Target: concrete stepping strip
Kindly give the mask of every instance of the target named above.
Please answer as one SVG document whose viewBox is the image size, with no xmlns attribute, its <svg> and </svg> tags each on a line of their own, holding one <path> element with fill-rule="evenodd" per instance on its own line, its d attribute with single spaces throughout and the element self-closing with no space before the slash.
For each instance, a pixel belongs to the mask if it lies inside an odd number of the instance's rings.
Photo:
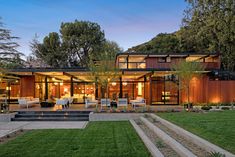
<svg viewBox="0 0 235 157">
<path fill-rule="evenodd" d="M 182 136 L 186 139 L 189 140 L 195 144 L 200 146 L 206 149 L 206 151 L 211 152 L 220 152 L 222 154 L 226 155 L 226 157 L 235 157 L 235 155 L 221 148 L 216 145 L 215 145 L 204 139 L 196 135 L 191 133 L 192 132 L 187 131 L 176 125 L 154 114 L 150 114 L 150 115 L 152 118 L 157 120 L 170 129 L 175 131 L 176 132 L 181 136 Z"/>
<path fill-rule="evenodd" d="M 130 122 L 136 131 L 140 138 L 141 138 L 145 145 L 146 146 L 153 157 L 164 157 L 164 156 L 152 142 L 142 130 L 136 123 L 134 120 L 130 120 Z"/>
<path fill-rule="evenodd" d="M 159 128 L 153 124 L 145 118 L 144 117 L 140 117 L 141 121 L 160 138 L 174 150 L 182 157 L 198 157 L 190 151 L 181 144 L 167 134 Z"/>
</svg>

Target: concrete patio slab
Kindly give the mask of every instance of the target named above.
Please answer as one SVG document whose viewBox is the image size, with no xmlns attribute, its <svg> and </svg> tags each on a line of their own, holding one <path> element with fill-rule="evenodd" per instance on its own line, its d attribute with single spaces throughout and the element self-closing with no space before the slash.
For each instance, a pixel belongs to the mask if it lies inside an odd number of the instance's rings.
<svg viewBox="0 0 235 157">
<path fill-rule="evenodd" d="M 43 122 L 0 122 L 0 138 L 17 131 L 21 129 L 27 130 L 40 129 L 84 129 L 88 123 L 87 121 L 71 122 L 57 122 L 49 121 L 45 121 Z"/>
</svg>

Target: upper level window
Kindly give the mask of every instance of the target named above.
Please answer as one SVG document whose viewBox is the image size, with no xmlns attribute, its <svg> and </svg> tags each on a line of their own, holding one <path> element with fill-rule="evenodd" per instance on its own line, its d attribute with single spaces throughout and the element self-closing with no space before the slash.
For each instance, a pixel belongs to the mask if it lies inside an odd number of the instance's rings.
<svg viewBox="0 0 235 157">
<path fill-rule="evenodd" d="M 218 57 L 206 57 L 205 60 L 205 62 L 218 62 Z"/>
<path fill-rule="evenodd" d="M 203 62 L 203 61 L 202 57 L 190 56 L 186 58 L 186 61 L 189 62 Z"/>
<path fill-rule="evenodd" d="M 166 57 L 160 57 L 159 59 L 158 57 L 158 62 L 161 63 L 165 63 L 166 61 Z"/>
<path fill-rule="evenodd" d="M 118 60 L 118 67 L 121 69 L 137 69 L 146 68 L 146 64 L 145 57 L 143 56 L 128 56 L 130 57 L 124 56 L 126 57 L 119 57 Z"/>
</svg>

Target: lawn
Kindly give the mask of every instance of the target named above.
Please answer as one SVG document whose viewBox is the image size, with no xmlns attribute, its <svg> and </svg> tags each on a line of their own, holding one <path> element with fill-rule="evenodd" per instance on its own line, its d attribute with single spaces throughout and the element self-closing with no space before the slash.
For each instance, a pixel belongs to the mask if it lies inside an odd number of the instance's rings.
<svg viewBox="0 0 235 157">
<path fill-rule="evenodd" d="M 64 156 L 69 157 L 120 157 L 141 157 L 150 156 L 150 155 L 145 146 L 131 125 L 127 120 L 122 122 L 90 122 L 86 129 L 82 130 L 75 129 L 45 130 L 40 130 L 30 131 L 20 136 L 13 140 L 3 144 L 0 144 L 0 156 L 3 157 L 54 157 L 60 157 Z"/>
<path fill-rule="evenodd" d="M 220 112 L 198 113 L 189 112 L 169 113 L 158 113 L 157 115 L 172 122 L 193 133 L 227 150 L 233 153 L 235 153 L 235 111 L 222 111 L 224 112 Z"/>
</svg>

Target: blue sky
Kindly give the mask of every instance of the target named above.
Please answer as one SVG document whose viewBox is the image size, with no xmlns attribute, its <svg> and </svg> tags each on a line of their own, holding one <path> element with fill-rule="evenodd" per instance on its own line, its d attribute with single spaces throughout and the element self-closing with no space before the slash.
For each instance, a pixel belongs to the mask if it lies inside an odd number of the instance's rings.
<svg viewBox="0 0 235 157">
<path fill-rule="evenodd" d="M 39 39 L 41 40 L 50 32 L 58 32 L 60 27 L 61 22 L 70 22 L 76 20 L 86 20 L 99 23 L 105 32 L 105 34 L 107 39 L 115 41 L 125 50 L 131 47 L 147 41 L 151 39 L 159 33 L 164 32 L 173 32 L 179 29 L 183 15 L 183 11 L 187 5 L 185 0 L 0 0 L 0 16 L 6 27 L 12 30 L 13 35 L 20 37 L 19 44 L 22 46 L 18 49 L 27 55 L 30 53 L 29 44 L 35 34 L 39 35 Z"/>
</svg>

